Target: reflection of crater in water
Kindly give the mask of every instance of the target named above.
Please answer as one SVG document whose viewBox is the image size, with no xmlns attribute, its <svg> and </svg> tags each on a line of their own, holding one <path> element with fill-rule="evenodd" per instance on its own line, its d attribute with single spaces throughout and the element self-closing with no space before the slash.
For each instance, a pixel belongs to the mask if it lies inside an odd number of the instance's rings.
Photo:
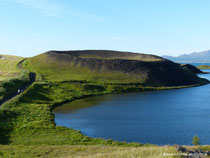
<svg viewBox="0 0 210 158">
<path fill-rule="evenodd" d="M 58 113 L 69 113 L 73 111 L 75 111 L 81 109 L 88 108 L 94 106 L 96 106 L 102 102 L 106 100 L 106 101 L 113 100 L 111 99 L 115 96 L 113 95 L 104 95 L 100 96 L 94 96 L 81 99 L 75 100 L 71 102 L 67 103 L 57 107 L 53 110 L 53 112 Z"/>
</svg>

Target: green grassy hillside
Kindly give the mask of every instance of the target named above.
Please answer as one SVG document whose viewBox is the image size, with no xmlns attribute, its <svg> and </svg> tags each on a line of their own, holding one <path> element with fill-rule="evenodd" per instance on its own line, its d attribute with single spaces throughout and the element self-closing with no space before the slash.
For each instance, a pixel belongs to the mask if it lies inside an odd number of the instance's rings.
<svg viewBox="0 0 210 158">
<path fill-rule="evenodd" d="M 207 83 L 206 80 L 202 80 L 194 74 L 188 71 L 179 65 L 170 61 L 157 56 L 142 54 L 125 52 L 109 51 L 101 51 L 93 50 L 95 51 L 88 50 L 90 51 L 52 51 L 44 53 L 34 57 L 30 58 L 23 63 L 23 67 L 38 74 L 38 80 L 51 81 L 79 81 L 96 83 L 109 84 L 139 84 L 143 86 L 154 86 L 158 87 L 163 86 L 182 86 L 200 84 Z"/>
<path fill-rule="evenodd" d="M 18 63 L 22 61 L 25 58 L 15 56 L 5 55 L 0 55 L 0 104 L 1 102 L 1 101 L 10 96 L 15 94 L 18 90 L 29 82 L 29 72 L 24 70 L 22 70 L 18 67 Z"/>
</svg>

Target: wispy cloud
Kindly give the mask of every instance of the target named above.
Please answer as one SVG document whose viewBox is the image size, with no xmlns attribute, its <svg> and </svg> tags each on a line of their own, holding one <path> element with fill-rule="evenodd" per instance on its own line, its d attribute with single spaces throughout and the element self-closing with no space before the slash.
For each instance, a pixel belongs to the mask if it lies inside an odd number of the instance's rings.
<svg viewBox="0 0 210 158">
<path fill-rule="evenodd" d="M 75 17 L 85 21 L 91 21 L 100 22 L 104 22 L 105 20 L 105 19 L 97 15 L 87 12 L 85 12 L 79 8 L 74 8 L 65 3 L 61 1 L 60 2 L 57 0 L 9 0 L 11 2 L 15 3 L 28 7 L 35 9 L 40 12 L 50 16 L 63 17 Z M 6 2 L 8 2 L 8 0 L 4 0 Z"/>
<path fill-rule="evenodd" d="M 19 4 L 24 5 L 31 8 L 35 9 L 41 12 L 50 16 L 58 16 L 58 13 L 60 9 L 60 6 L 58 4 L 52 3 L 52 0 L 51 1 L 49 0 L 11 0 L 11 1 Z"/>
</svg>

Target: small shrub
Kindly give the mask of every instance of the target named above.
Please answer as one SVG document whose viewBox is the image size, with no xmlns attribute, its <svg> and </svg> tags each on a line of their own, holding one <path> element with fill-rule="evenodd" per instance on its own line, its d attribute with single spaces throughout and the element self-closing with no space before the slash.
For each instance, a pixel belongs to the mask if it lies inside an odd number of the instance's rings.
<svg viewBox="0 0 210 158">
<path fill-rule="evenodd" d="M 197 145 L 195 146 L 200 145 L 200 140 L 198 136 L 194 136 L 193 139 L 193 140 L 192 144 Z"/>
</svg>

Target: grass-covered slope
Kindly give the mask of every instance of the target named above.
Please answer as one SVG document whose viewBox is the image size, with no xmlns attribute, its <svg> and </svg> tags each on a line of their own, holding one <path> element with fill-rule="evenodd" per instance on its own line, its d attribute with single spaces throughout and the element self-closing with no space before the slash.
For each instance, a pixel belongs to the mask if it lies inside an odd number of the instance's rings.
<svg viewBox="0 0 210 158">
<path fill-rule="evenodd" d="M 0 55 L 0 80 L 10 79 L 10 78 L 18 76 L 20 74 L 20 70 L 17 65 L 20 61 L 24 59 L 24 58 L 16 56 L 4 55 Z"/>
<path fill-rule="evenodd" d="M 16 94 L 18 90 L 18 89 L 22 88 L 22 87 L 28 83 L 29 83 L 30 79 L 29 72 L 24 70 L 21 70 L 18 66 L 18 64 L 25 58 L 15 56 L 5 55 L 0 55 L 0 104 L 7 98 Z"/>
<path fill-rule="evenodd" d="M 0 104 L 8 97 L 15 95 L 19 89 L 23 88 L 24 86 L 30 82 L 30 76 L 28 72 L 29 71 L 23 71 L 18 75 L 16 76 L 9 79 L 8 79 L 1 81 L 0 82 Z"/>
<path fill-rule="evenodd" d="M 85 51 L 50 51 L 28 59 L 23 64 L 24 68 L 37 73 L 39 77 L 38 78 L 39 80 L 54 81 L 78 81 L 99 83 L 116 84 L 139 84 L 143 86 L 184 86 L 189 85 L 202 84 L 207 83 L 207 81 L 196 76 L 196 75 L 180 66 L 180 65 L 170 61 L 157 56 L 144 54 L 124 52 L 113 51 L 93 50 L 89 50 Z"/>
</svg>

